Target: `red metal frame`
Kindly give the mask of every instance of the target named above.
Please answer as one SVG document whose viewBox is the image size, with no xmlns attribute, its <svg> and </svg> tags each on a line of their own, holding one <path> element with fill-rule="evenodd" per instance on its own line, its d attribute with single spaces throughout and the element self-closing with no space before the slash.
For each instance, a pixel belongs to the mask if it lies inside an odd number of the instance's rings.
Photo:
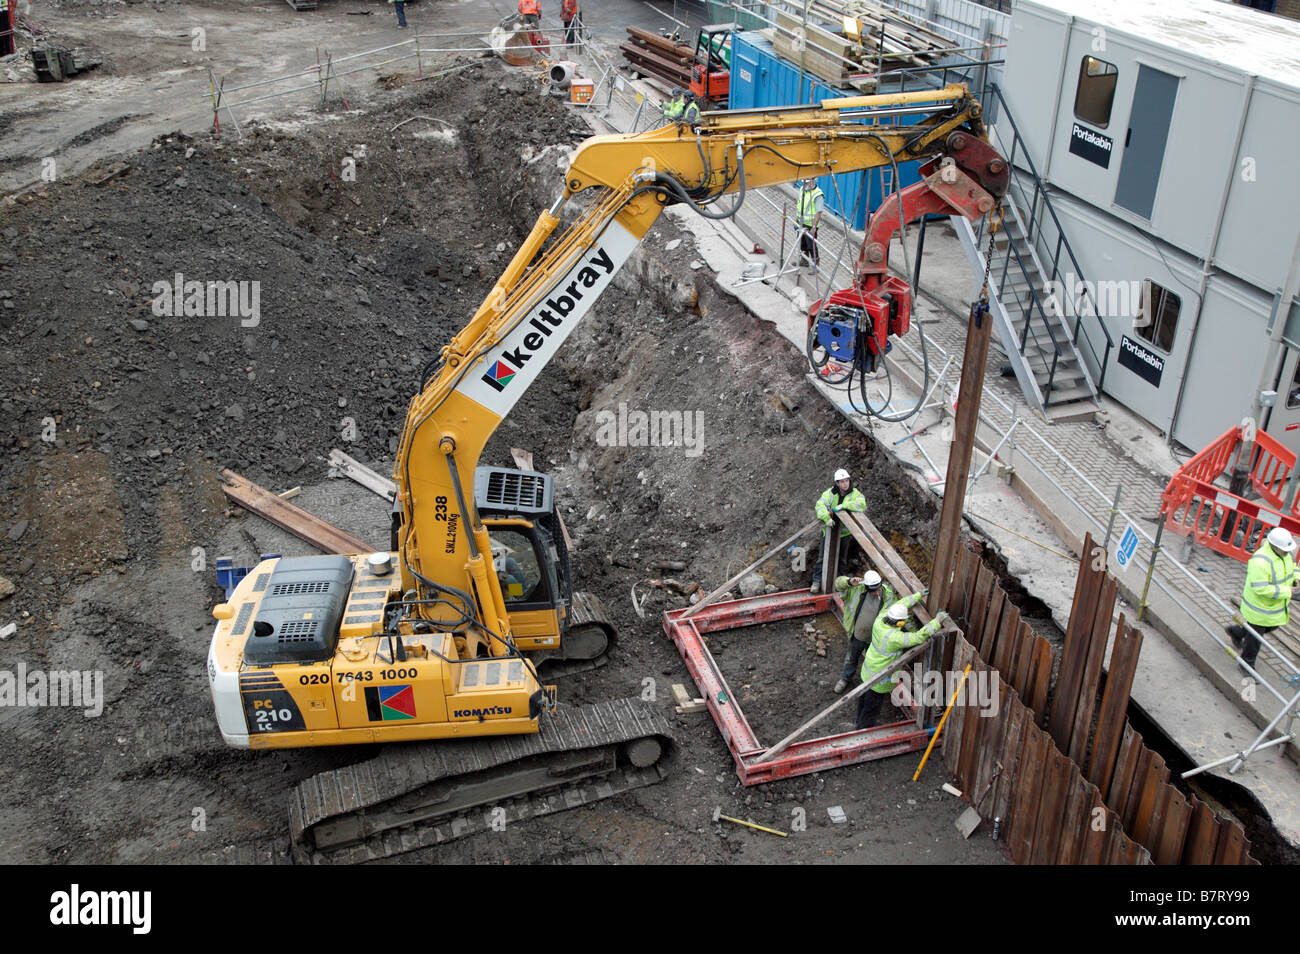
<svg viewBox="0 0 1300 954">
<path fill-rule="evenodd" d="M 1176 472 L 1161 497 L 1166 530 L 1193 538 L 1196 542 L 1224 555 L 1246 562 L 1260 545 L 1267 532 L 1275 526 L 1282 526 L 1294 535 L 1300 535 L 1300 514 L 1294 508 L 1286 512 L 1281 495 L 1296 462 L 1296 455 L 1263 431 L 1256 432 L 1249 477 L 1251 487 L 1264 504 L 1247 500 L 1215 485 L 1215 481 L 1227 474 L 1235 461 L 1244 438 L 1240 427 L 1234 427 L 1193 457 Z"/>
<path fill-rule="evenodd" d="M 922 749 L 928 742 L 933 729 L 919 728 L 914 720 L 796 741 L 773 759 L 759 763 L 758 759 L 769 747 L 760 743 L 703 639 L 704 634 L 789 619 L 806 617 L 841 608 L 834 594 L 811 594 L 805 589 L 716 603 L 684 619 L 685 608 L 664 613 L 665 631 L 674 642 L 732 754 L 740 780 L 747 786 L 873 760 Z"/>
</svg>

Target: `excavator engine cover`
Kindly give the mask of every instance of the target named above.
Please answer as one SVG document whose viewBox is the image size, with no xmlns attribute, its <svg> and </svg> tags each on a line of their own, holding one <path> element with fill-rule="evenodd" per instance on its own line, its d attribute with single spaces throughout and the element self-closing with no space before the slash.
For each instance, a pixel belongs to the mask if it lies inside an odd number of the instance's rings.
<svg viewBox="0 0 1300 954">
<path fill-rule="evenodd" d="M 352 562 L 345 556 L 322 556 L 279 561 L 266 584 L 266 592 L 244 649 L 244 660 L 250 666 L 265 666 L 283 663 L 307 663 L 328 660 L 334 655 L 338 637 L 340 620 L 352 577 Z"/>
</svg>

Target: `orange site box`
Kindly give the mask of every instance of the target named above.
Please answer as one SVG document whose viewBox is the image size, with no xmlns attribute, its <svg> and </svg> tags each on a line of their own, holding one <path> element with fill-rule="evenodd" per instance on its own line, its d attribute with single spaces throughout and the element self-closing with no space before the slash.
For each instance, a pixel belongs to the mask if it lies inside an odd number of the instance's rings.
<svg viewBox="0 0 1300 954">
<path fill-rule="evenodd" d="M 572 80 L 570 87 L 570 94 L 571 102 L 585 104 L 590 102 L 592 98 L 594 90 L 594 81 L 584 78 L 576 78 Z"/>
</svg>

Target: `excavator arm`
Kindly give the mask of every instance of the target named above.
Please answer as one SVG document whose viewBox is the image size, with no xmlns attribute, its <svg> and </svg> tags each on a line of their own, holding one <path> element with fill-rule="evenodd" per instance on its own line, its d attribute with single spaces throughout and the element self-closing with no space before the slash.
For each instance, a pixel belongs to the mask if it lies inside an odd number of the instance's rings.
<svg viewBox="0 0 1300 954">
<path fill-rule="evenodd" d="M 474 316 L 443 350 L 440 361 L 409 405 L 395 467 L 400 517 L 398 536 L 402 586 L 410 612 L 435 627 L 465 637 L 468 655 L 509 655 L 512 642 L 503 594 L 492 567 L 489 535 L 468 496 L 483 447 L 630 256 L 667 205 L 682 202 L 715 219 L 732 215 L 748 190 L 796 180 L 932 158 L 935 172 L 973 217 L 992 208 L 1007 187 L 1007 164 L 987 146 L 980 108 L 962 85 L 938 91 L 829 100 L 817 106 L 705 113 L 696 129 L 679 124 L 635 135 L 594 136 L 577 149 L 567 172 L 561 197 L 544 213 Z M 560 232 L 561 210 L 578 192 L 595 194 L 571 225 Z M 916 123 L 898 124 L 904 115 L 921 115 Z"/>
</svg>

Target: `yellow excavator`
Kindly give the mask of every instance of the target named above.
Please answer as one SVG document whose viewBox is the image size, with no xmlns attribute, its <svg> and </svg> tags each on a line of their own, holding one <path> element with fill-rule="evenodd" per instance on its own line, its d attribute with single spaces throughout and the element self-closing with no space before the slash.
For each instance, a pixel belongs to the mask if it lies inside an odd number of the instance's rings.
<svg viewBox="0 0 1300 954">
<path fill-rule="evenodd" d="M 419 743 L 383 747 L 375 759 L 315 776 L 295 788 L 289 809 L 296 858 L 362 862 L 441 842 L 495 824 L 555 811 L 660 780 L 672 739 L 666 719 L 637 699 L 577 707 L 560 705 L 539 671 L 599 663 L 614 632 L 597 597 L 575 591 L 550 477 L 537 472 L 478 465 L 484 446 L 669 204 L 683 203 L 714 219 L 734 214 L 749 188 L 924 159 L 923 180 L 971 218 L 990 210 L 1007 188 L 1007 163 L 988 145 L 980 108 L 963 85 L 928 92 L 833 99 L 814 106 L 706 112 L 695 127 L 677 124 L 640 134 L 595 136 L 578 148 L 568 168 L 560 197 L 536 224 L 475 315 L 444 349 L 409 405 L 394 471 L 397 490 L 389 552 L 268 559 L 249 572 L 225 603 L 218 605 L 207 667 L 218 723 L 228 745 L 257 749 L 379 742 Z M 579 195 L 590 200 L 562 230 L 562 207 Z"/>
</svg>

